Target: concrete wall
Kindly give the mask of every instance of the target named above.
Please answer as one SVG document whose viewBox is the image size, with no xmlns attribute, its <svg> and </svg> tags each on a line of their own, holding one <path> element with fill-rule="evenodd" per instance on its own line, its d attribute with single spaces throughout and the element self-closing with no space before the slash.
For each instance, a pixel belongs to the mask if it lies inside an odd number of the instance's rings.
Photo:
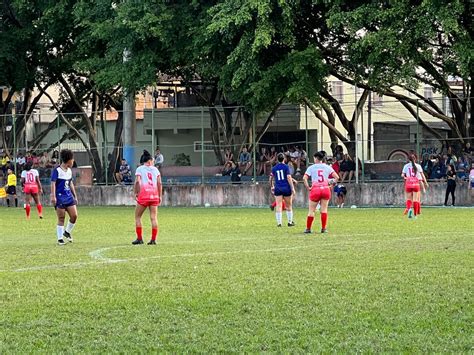
<svg viewBox="0 0 474 355">
<path fill-rule="evenodd" d="M 211 206 L 265 206 L 271 202 L 272 198 L 268 184 L 248 185 L 209 185 L 165 186 L 162 206 L 201 206 L 208 202 Z M 371 183 L 358 185 L 352 184 L 346 185 L 348 192 L 345 206 L 355 205 L 360 206 L 403 206 L 405 202 L 404 197 L 403 183 Z M 106 205 L 111 206 L 135 204 L 132 194 L 132 187 L 106 186 L 81 186 L 77 188 L 80 205 Z M 441 205 L 444 201 L 446 183 L 432 183 L 427 193 L 423 195 L 422 200 L 423 205 Z M 456 205 L 461 206 L 474 206 L 474 197 L 468 189 L 466 183 L 459 183 L 456 190 Z M 307 192 L 301 182 L 297 187 L 297 195 L 294 202 L 297 207 L 307 207 Z M 44 204 L 49 205 L 49 187 L 45 186 L 45 195 L 41 198 Z"/>
</svg>

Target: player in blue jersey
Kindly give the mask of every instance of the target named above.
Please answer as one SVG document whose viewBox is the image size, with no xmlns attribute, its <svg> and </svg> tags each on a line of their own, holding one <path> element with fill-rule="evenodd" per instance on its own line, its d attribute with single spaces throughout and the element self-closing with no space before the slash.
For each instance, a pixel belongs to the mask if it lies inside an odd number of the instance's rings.
<svg viewBox="0 0 474 355">
<path fill-rule="evenodd" d="M 275 195 L 276 205 L 275 209 L 276 213 L 277 226 L 281 228 L 282 222 L 282 203 L 285 202 L 288 222 L 288 226 L 290 227 L 295 225 L 293 221 L 292 201 L 292 197 L 295 193 L 295 190 L 292 177 L 289 168 L 285 163 L 285 156 L 281 152 L 277 157 L 278 163 L 272 168 L 272 172 L 270 176 L 270 184 L 272 192 Z"/>
<path fill-rule="evenodd" d="M 51 182 L 51 201 L 56 210 L 58 219 L 57 226 L 57 235 L 58 245 L 65 245 L 64 237 L 70 242 L 74 241 L 71 234 L 77 219 L 77 196 L 72 179 L 72 168 L 74 161 L 72 150 L 65 149 L 60 152 L 60 158 L 61 164 L 52 171 Z M 65 229 L 64 227 L 65 217 L 66 211 L 69 216 L 69 220 Z"/>
</svg>

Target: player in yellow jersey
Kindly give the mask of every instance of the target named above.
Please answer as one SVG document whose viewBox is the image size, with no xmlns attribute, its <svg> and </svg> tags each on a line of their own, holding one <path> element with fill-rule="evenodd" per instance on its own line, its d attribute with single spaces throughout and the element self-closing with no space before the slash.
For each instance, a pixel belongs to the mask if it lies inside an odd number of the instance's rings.
<svg viewBox="0 0 474 355">
<path fill-rule="evenodd" d="M 18 207 L 18 199 L 16 193 L 17 178 L 12 169 L 8 167 L 7 174 L 8 174 L 7 179 L 7 185 L 5 186 L 7 195 L 7 206 L 10 207 L 10 197 L 13 197 L 15 202 L 15 207 Z"/>
</svg>

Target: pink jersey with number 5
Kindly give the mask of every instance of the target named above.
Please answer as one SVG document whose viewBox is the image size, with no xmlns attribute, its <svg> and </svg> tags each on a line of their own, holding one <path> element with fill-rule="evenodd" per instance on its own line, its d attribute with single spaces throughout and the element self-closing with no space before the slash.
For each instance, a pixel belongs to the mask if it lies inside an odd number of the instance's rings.
<svg viewBox="0 0 474 355">
<path fill-rule="evenodd" d="M 141 179 L 140 184 L 140 188 L 139 199 L 144 200 L 154 200 L 159 198 L 158 193 L 157 185 L 158 177 L 160 174 L 159 170 L 153 166 L 143 165 L 138 167 L 135 174 L 136 176 L 140 176 Z"/>
<path fill-rule="evenodd" d="M 37 185 L 36 177 L 40 176 L 39 175 L 38 171 L 35 169 L 31 169 L 27 171 L 25 170 L 23 170 L 20 177 L 25 179 L 25 186 L 28 187 L 32 187 L 32 186 L 36 187 Z"/>
<path fill-rule="evenodd" d="M 305 175 L 309 176 L 312 182 L 312 186 L 328 187 L 329 183 L 329 179 L 335 171 L 332 167 L 321 163 L 311 165 L 306 171 Z"/>
</svg>

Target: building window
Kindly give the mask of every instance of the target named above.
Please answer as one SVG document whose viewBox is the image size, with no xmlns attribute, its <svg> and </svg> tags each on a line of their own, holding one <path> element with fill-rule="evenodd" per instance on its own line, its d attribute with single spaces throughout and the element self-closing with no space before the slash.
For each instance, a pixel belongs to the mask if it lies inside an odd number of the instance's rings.
<svg viewBox="0 0 474 355">
<path fill-rule="evenodd" d="M 332 95 L 339 103 L 343 103 L 343 82 L 341 81 L 332 81 L 331 89 L 332 93 Z"/>
<path fill-rule="evenodd" d="M 213 145 L 212 141 L 204 141 L 204 143 L 203 145 L 201 141 L 195 141 L 194 144 L 194 152 L 202 152 L 204 149 L 204 152 L 212 152 L 213 150 Z"/>
<path fill-rule="evenodd" d="M 372 96 L 372 105 L 375 106 L 383 106 L 383 96 L 379 95 L 379 94 L 374 92 Z"/>
<path fill-rule="evenodd" d="M 427 99 L 432 100 L 433 98 L 433 92 L 432 87 L 426 86 L 424 88 L 424 98 Z"/>
</svg>

